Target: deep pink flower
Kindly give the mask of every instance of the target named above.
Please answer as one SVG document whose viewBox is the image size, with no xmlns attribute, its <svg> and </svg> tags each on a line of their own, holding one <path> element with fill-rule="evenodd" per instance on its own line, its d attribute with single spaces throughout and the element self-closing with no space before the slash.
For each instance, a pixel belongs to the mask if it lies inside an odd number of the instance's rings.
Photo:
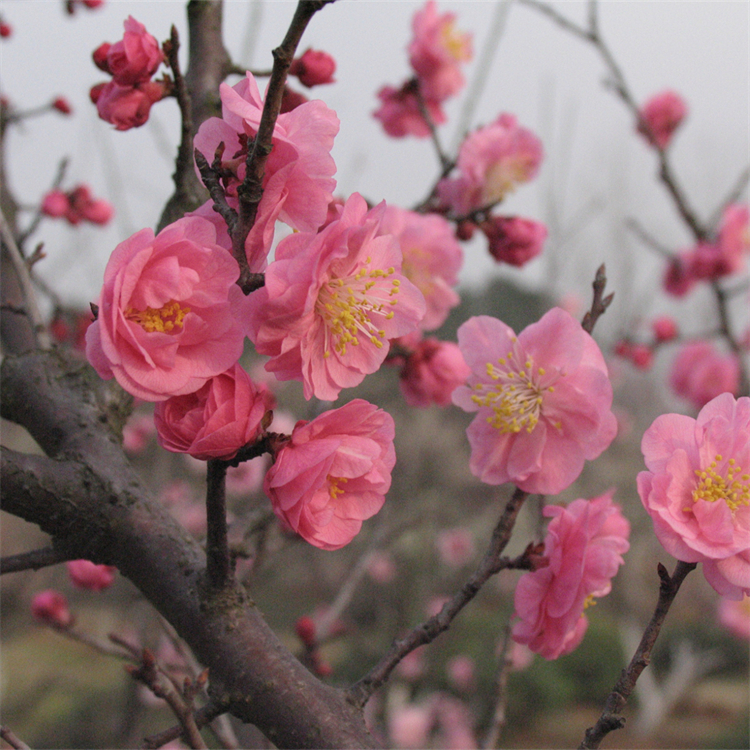
<svg viewBox="0 0 750 750">
<path fill-rule="evenodd" d="M 517 267 L 521 267 L 541 253 L 548 233 L 546 226 L 542 223 L 520 217 L 507 217 L 495 216 L 479 225 L 488 240 L 490 254 L 499 262 L 503 262 Z"/>
<path fill-rule="evenodd" d="M 532 132 L 518 125 L 515 116 L 508 114 L 501 114 L 496 121 L 471 133 L 464 141 L 460 149 L 457 164 L 460 176 L 453 178 L 445 178 L 438 184 L 438 195 L 444 203 L 459 215 L 499 202 L 519 184 L 531 180 L 536 176 L 543 154 L 541 142 Z"/>
<path fill-rule="evenodd" d="M 31 612 L 35 619 L 45 624 L 60 628 L 66 628 L 72 623 L 72 616 L 69 609 L 67 600 L 62 594 L 55 590 L 51 589 L 37 593 L 33 598 L 31 604 Z"/>
<path fill-rule="evenodd" d="M 732 353 L 725 355 L 719 353 L 711 341 L 700 340 L 687 343 L 681 347 L 673 362 L 669 379 L 670 385 L 675 393 L 689 401 L 699 409 L 721 393 L 728 392 L 736 395 L 739 385 L 739 363 L 736 355 Z"/>
<path fill-rule="evenodd" d="M 97 111 L 100 118 L 114 125 L 117 130 L 123 131 L 142 126 L 148 120 L 151 106 L 164 96 L 164 86 L 156 82 L 150 81 L 133 86 L 123 86 L 113 81 L 92 88 L 90 95 L 97 107 Z"/>
<path fill-rule="evenodd" d="M 336 82 L 333 76 L 336 70 L 336 62 L 331 55 L 323 51 L 308 49 L 299 57 L 294 59 L 287 74 L 296 76 L 305 87 L 312 87 Z"/>
<path fill-rule="evenodd" d="M 750 397 L 736 399 L 729 393 L 723 393 L 704 406 L 696 419 L 676 414 L 666 414 L 658 417 L 643 436 L 642 449 L 648 471 L 641 472 L 637 478 L 638 490 L 644 507 L 651 516 L 658 539 L 669 554 L 685 562 L 703 562 L 707 580 L 722 594 L 736 599 L 744 591 L 750 595 Z"/>
<path fill-rule="evenodd" d="M 532 493 L 557 494 L 570 485 L 580 474 L 585 460 L 597 458 L 616 436 L 617 420 L 611 411 L 612 391 L 605 362 L 596 343 L 569 314 L 555 307 L 516 337 L 512 329 L 500 321 L 487 316 L 472 317 L 458 329 L 458 344 L 472 373 L 466 385 L 458 388 L 453 395 L 453 402 L 465 410 L 479 412 L 467 431 L 472 450 L 470 468 L 475 475 L 488 484 L 514 483 L 521 489 Z"/>
<path fill-rule="evenodd" d="M 69 209 L 69 201 L 67 195 L 58 188 L 47 193 L 42 200 L 41 209 L 42 213 L 52 218 L 59 218 L 64 216 Z"/>
<path fill-rule="evenodd" d="M 410 135 L 421 138 L 426 138 L 430 136 L 430 130 L 420 110 L 415 92 L 413 81 L 407 81 L 400 89 L 390 86 L 384 86 L 378 91 L 377 95 L 381 102 L 381 106 L 372 114 L 376 119 L 380 120 L 386 133 L 392 137 L 398 138 Z M 424 100 L 430 118 L 435 125 L 443 124 L 447 119 L 438 101 Z"/>
<path fill-rule="evenodd" d="M 590 500 L 578 499 L 566 506 L 545 506 L 543 514 L 551 519 L 544 542 L 544 554 L 550 565 L 522 575 L 517 584 L 515 595 L 515 614 L 521 618 L 512 628 L 514 642 L 524 644 L 547 659 L 555 659 L 574 650 L 583 638 L 588 625 L 584 610 L 593 599 L 610 593 L 612 579 L 623 562 L 622 556 L 629 548 L 630 525 L 613 502 L 611 492 Z"/>
<path fill-rule="evenodd" d="M 426 311 L 420 325 L 421 329 L 427 331 L 440 327 L 446 319 L 450 310 L 459 303 L 460 298 L 453 288 L 458 284 L 458 274 L 463 262 L 462 248 L 456 240 L 450 223 L 437 214 L 422 215 L 390 205 L 385 210 L 380 230 L 380 234 L 392 234 L 398 239 L 403 256 L 402 273 L 423 293 L 426 304 Z"/>
<path fill-rule="evenodd" d="M 663 315 L 654 319 L 651 324 L 652 330 L 656 341 L 663 343 L 671 341 L 678 336 L 678 329 L 677 324 L 673 317 L 667 315 Z"/>
<path fill-rule="evenodd" d="M 148 81 L 153 75 L 161 63 L 165 61 L 165 57 L 157 40 L 147 32 L 145 26 L 130 16 L 124 22 L 125 33 L 122 40 L 111 45 L 107 52 L 107 68 L 113 77 L 113 81 L 121 86 L 131 86 Z"/>
<path fill-rule="evenodd" d="M 334 112 L 321 101 L 309 101 L 281 115 L 276 121 L 272 142 L 272 151 L 266 163 L 262 185 L 263 195 L 258 207 L 256 220 L 247 238 L 245 247 L 251 271 L 263 271 L 272 242 L 277 219 L 302 232 L 315 232 L 324 222 L 336 183 L 333 178 L 336 168 L 330 153 L 340 123 Z M 194 141 L 195 146 L 212 164 L 218 144 L 225 143 L 221 168 L 230 176 L 223 181 L 228 194 L 233 197 L 245 176 L 248 144 L 257 134 L 264 103 L 252 74 L 248 72 L 247 77 L 233 87 L 223 83 L 220 88 L 223 118 L 210 118 L 202 124 Z"/>
<path fill-rule="evenodd" d="M 92 58 L 95 65 L 104 72 L 111 74 L 107 57 L 110 49 L 112 45 L 108 42 L 104 42 L 96 48 L 92 54 Z"/>
<path fill-rule="evenodd" d="M 76 587 L 97 592 L 101 591 L 109 587 L 113 583 L 115 574 L 117 569 L 115 567 L 106 565 L 98 565 L 88 560 L 82 559 L 67 562 L 66 565 L 70 579 Z"/>
<path fill-rule="evenodd" d="M 671 140 L 673 134 L 687 114 L 687 105 L 679 94 L 673 91 L 667 90 L 650 98 L 643 106 L 639 113 L 638 130 L 652 145 L 656 145 L 660 150 L 666 148 Z"/>
<path fill-rule="evenodd" d="M 146 401 L 157 401 L 196 391 L 210 378 L 223 372 L 234 364 L 242 354 L 244 333 L 235 315 L 242 316 L 246 299 L 235 283 L 239 275 L 238 265 L 226 250 L 215 244 L 215 232 L 211 224 L 199 218 L 182 219 L 166 227 L 155 237 L 150 228 L 140 231 L 116 247 L 105 269 L 104 284 L 98 302 L 98 319 L 86 331 L 87 357 L 102 378 L 114 377 L 125 390 Z"/>
<path fill-rule="evenodd" d="M 71 224 L 75 226 L 85 220 L 96 224 L 103 225 L 109 222 L 115 212 L 112 205 L 101 199 L 95 199 L 92 195 L 90 189 L 87 185 L 79 185 L 67 194 L 57 189 L 47 193 L 43 199 L 41 209 L 42 213 L 50 217 L 57 218 L 63 217 Z"/>
<path fill-rule="evenodd" d="M 228 460 L 234 457 L 240 448 L 256 441 L 263 431 L 263 421 L 266 414 L 275 404 L 275 398 L 266 388 L 257 386 L 237 362 L 233 367 L 209 380 L 196 392 L 170 398 L 157 404 L 154 413 L 158 442 L 164 448 L 172 452 L 185 453 L 202 460 L 217 458 Z"/>
<path fill-rule="evenodd" d="M 391 235 L 378 236 L 385 203 L 368 212 L 364 198 L 355 192 L 347 201 L 340 218 L 318 233 L 297 233 L 282 240 L 276 248 L 275 260 L 267 269 L 264 286 L 248 297 L 250 307 L 249 334 L 259 353 L 269 355 L 272 359 L 264 366 L 281 380 L 302 380 L 305 398 L 335 399 L 342 389 L 359 384 L 365 376 L 378 370 L 388 351 L 388 341 L 417 328 L 425 309 L 423 295 L 401 272 L 401 253 L 397 240 Z"/>
<path fill-rule="evenodd" d="M 4 21 L 0 21 L 0 38 L 8 38 L 12 35 L 13 31 L 12 26 Z"/>
<path fill-rule="evenodd" d="M 451 403 L 451 394 L 459 386 L 465 383 L 471 372 L 458 346 L 451 342 L 443 342 L 432 337 L 419 342 L 414 351 L 408 355 L 400 374 L 400 387 L 407 404 L 414 407 L 427 407 L 431 405 L 446 406 Z"/>
<path fill-rule="evenodd" d="M 688 250 L 675 255 L 669 262 L 663 278 L 662 284 L 665 291 L 669 294 L 676 297 L 683 297 L 693 288 L 697 281 L 694 272 L 692 251 Z"/>
<path fill-rule="evenodd" d="M 394 424 L 391 415 L 360 399 L 355 399 L 344 406 L 324 413 L 309 422 L 298 422 L 289 441 L 279 451 L 265 478 L 264 488 L 279 519 L 311 544 L 322 549 L 333 550 L 347 545 L 361 529 L 362 521 L 379 512 L 391 483 L 391 471 L 395 463 Z"/>
<path fill-rule="evenodd" d="M 721 598 L 718 609 L 718 615 L 720 623 L 738 637 L 750 642 L 750 596 L 745 596 L 740 600 L 736 600 Z"/>
<path fill-rule="evenodd" d="M 435 0 L 428 0 L 424 7 L 415 13 L 412 23 L 413 37 L 408 49 L 410 63 L 417 76 L 423 99 L 440 103 L 459 92 L 465 82 L 464 78 L 459 65 L 472 59 L 471 35 L 455 30 L 455 13 L 438 14 Z"/>
</svg>

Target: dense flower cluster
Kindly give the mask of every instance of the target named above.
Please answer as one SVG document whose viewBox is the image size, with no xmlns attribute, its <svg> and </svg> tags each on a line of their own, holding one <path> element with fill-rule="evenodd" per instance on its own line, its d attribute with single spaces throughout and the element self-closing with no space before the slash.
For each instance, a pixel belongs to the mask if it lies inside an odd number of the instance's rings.
<svg viewBox="0 0 750 750">
<path fill-rule="evenodd" d="M 735 398 L 729 393 L 723 393 L 704 406 L 696 419 L 676 414 L 660 415 L 643 436 L 642 447 L 647 470 L 638 474 L 638 489 L 643 505 L 652 518 L 657 537 L 667 551 L 681 561 L 703 563 L 704 574 L 711 585 L 721 594 L 738 600 L 744 594 L 750 595 L 750 397 Z"/>
</svg>

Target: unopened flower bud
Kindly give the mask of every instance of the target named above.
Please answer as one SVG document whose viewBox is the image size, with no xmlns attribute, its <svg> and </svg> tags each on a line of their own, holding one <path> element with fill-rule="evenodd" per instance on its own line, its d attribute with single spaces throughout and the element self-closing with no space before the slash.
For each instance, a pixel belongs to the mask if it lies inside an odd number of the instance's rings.
<svg viewBox="0 0 750 750">
<path fill-rule="evenodd" d="M 88 560 L 81 559 L 79 560 L 69 561 L 66 565 L 70 577 L 73 584 L 79 588 L 95 591 L 101 591 L 111 585 L 114 579 L 116 568 L 112 566 L 102 565 L 98 565 Z"/>
<path fill-rule="evenodd" d="M 308 49 L 301 57 L 294 59 L 289 69 L 289 74 L 297 77 L 304 86 L 311 87 L 318 85 L 327 84 L 335 82 L 333 75 L 336 69 L 336 63 L 333 57 L 326 52 Z"/>
<path fill-rule="evenodd" d="M 295 628 L 297 635 L 305 646 L 311 647 L 315 644 L 316 634 L 316 625 L 312 618 L 308 616 L 301 616 L 296 623 Z"/>
<path fill-rule="evenodd" d="M 72 108 L 68 100 L 62 97 L 56 97 L 53 101 L 51 106 L 58 111 L 63 114 L 68 115 L 72 113 Z"/>
<path fill-rule="evenodd" d="M 41 210 L 44 215 L 54 218 L 58 218 L 65 215 L 69 208 L 69 200 L 66 194 L 59 190 L 53 190 L 45 195 L 42 202 Z"/>
<path fill-rule="evenodd" d="M 652 323 L 652 330 L 657 341 L 663 343 L 673 340 L 678 334 L 677 322 L 670 316 L 665 315 L 654 319 Z"/>
<path fill-rule="evenodd" d="M 93 62 L 99 69 L 107 73 L 111 74 L 107 57 L 109 51 L 112 45 L 110 43 L 104 42 L 92 53 Z"/>
<path fill-rule="evenodd" d="M 308 98 L 301 93 L 294 90 L 285 85 L 281 105 L 280 114 L 284 114 L 293 110 L 297 107 L 309 101 Z"/>
<path fill-rule="evenodd" d="M 31 613 L 40 622 L 59 628 L 66 628 L 72 623 L 72 618 L 66 598 L 56 590 L 48 589 L 35 595 L 31 603 Z"/>
</svg>

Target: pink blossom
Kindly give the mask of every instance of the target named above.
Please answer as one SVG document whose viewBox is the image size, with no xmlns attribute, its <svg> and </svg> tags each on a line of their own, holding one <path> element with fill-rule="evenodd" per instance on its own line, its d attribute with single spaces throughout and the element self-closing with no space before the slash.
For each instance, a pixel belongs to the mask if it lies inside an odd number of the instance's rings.
<svg viewBox="0 0 750 750">
<path fill-rule="evenodd" d="M 114 125 L 117 130 L 123 131 L 142 126 L 148 120 L 151 106 L 156 102 L 163 98 L 165 91 L 163 85 L 153 81 L 149 81 L 133 86 L 123 86 L 113 81 L 104 84 L 100 84 L 91 89 L 90 96 L 97 107 L 97 111 L 100 118 Z"/>
<path fill-rule="evenodd" d="M 662 284 L 665 291 L 669 294 L 676 297 L 683 297 L 693 288 L 698 279 L 694 276 L 693 255 L 691 251 L 683 251 L 672 258 L 669 262 L 663 278 Z"/>
<path fill-rule="evenodd" d="M 425 646 L 420 646 L 409 653 L 399 662 L 395 669 L 399 677 L 410 682 L 415 682 L 423 676 L 426 667 L 425 662 Z"/>
<path fill-rule="evenodd" d="M 745 595 L 741 600 L 735 600 L 723 598 L 719 602 L 718 615 L 720 623 L 738 637 L 750 641 L 750 596 Z"/>
<path fill-rule="evenodd" d="M 515 116 L 508 114 L 501 114 L 496 121 L 471 133 L 464 141 L 460 149 L 457 164 L 460 176 L 453 178 L 445 178 L 438 184 L 438 196 L 455 214 L 462 215 L 499 202 L 519 184 L 531 180 L 536 176 L 543 154 L 541 142 L 532 132 L 518 125 Z"/>
<path fill-rule="evenodd" d="M 629 548 L 628 538 L 630 526 L 609 492 L 590 500 L 578 499 L 566 506 L 546 506 L 542 514 L 552 518 L 544 542 L 544 554 L 550 565 L 522 575 L 517 584 L 515 595 L 515 614 L 521 618 L 512 628 L 513 641 L 524 644 L 547 659 L 555 659 L 574 650 L 582 639 L 588 625 L 584 610 L 594 599 L 610 593 L 612 579 L 623 562 L 622 556 Z"/>
<path fill-rule="evenodd" d="M 392 555 L 384 551 L 378 551 L 371 554 L 367 567 L 367 571 L 369 575 L 376 583 L 385 584 L 392 582 L 395 578 L 397 574 L 397 568 Z"/>
<path fill-rule="evenodd" d="M 107 57 L 112 44 L 105 42 L 95 49 L 92 54 L 92 59 L 97 68 L 98 68 L 104 72 L 111 74 Z"/>
<path fill-rule="evenodd" d="M 41 209 L 42 213 L 47 216 L 53 218 L 59 218 L 64 216 L 69 209 L 69 201 L 67 195 L 58 188 L 47 193 L 42 200 Z"/>
<path fill-rule="evenodd" d="M 456 240 L 450 223 L 437 214 L 422 215 L 390 205 L 386 207 L 381 226 L 380 234 L 392 234 L 398 239 L 403 256 L 402 273 L 423 293 L 426 304 L 426 311 L 420 326 L 425 332 L 440 327 L 446 319 L 450 310 L 459 303 L 460 298 L 453 288 L 458 284 L 458 274 L 463 262 L 462 248 Z"/>
<path fill-rule="evenodd" d="M 425 705 L 410 704 L 397 707 L 391 711 L 388 718 L 388 725 L 391 742 L 393 747 L 405 750 L 416 750 L 427 747 L 429 735 L 434 721 L 434 712 L 431 706 Z"/>
<path fill-rule="evenodd" d="M 59 218 L 64 217 L 71 225 L 75 226 L 85 221 L 100 225 L 105 225 L 110 221 L 114 213 L 114 209 L 108 202 L 101 199 L 95 199 L 87 185 L 79 185 L 67 194 L 57 189 L 51 191 L 44 196 L 41 207 L 42 213 L 53 218 Z"/>
<path fill-rule="evenodd" d="M 434 338 L 429 338 L 420 342 L 414 351 L 408 355 L 400 374 L 400 387 L 407 404 L 414 407 L 427 407 L 431 405 L 446 406 L 451 403 L 451 394 L 458 386 L 463 385 L 471 372 L 458 346 L 451 342 L 442 342 Z"/>
<path fill-rule="evenodd" d="M 67 562 L 66 565 L 70 579 L 75 586 L 79 588 L 97 592 L 101 591 L 109 587 L 113 583 L 116 570 L 116 567 L 105 565 L 98 565 L 88 560 L 82 559 Z"/>
<path fill-rule="evenodd" d="M 657 538 L 669 554 L 687 563 L 703 562 L 707 581 L 724 595 L 737 599 L 743 590 L 750 594 L 750 397 L 736 399 L 729 393 L 723 393 L 704 406 L 696 419 L 676 414 L 666 414 L 658 417 L 644 435 L 641 445 L 648 471 L 640 472 L 637 478 L 638 490 L 644 507 L 651 516 Z"/>
<path fill-rule="evenodd" d="M 272 150 L 266 163 L 262 184 L 263 195 L 258 207 L 256 220 L 247 238 L 245 247 L 251 271 L 263 271 L 272 242 L 277 219 L 302 232 L 314 232 L 324 223 L 335 183 L 333 176 L 337 168 L 330 154 L 339 126 L 339 119 L 321 100 L 301 104 L 277 118 L 272 139 Z M 195 146 L 212 164 L 218 144 L 225 143 L 221 167 L 230 176 L 223 179 L 228 195 L 234 196 L 245 175 L 248 145 L 257 134 L 264 103 L 252 74 L 248 72 L 247 77 L 233 87 L 223 83 L 220 88 L 223 118 L 210 118 L 202 124 L 194 141 Z"/>
<path fill-rule="evenodd" d="M 153 75 L 161 63 L 166 60 L 159 44 L 154 37 L 147 32 L 145 26 L 130 16 L 124 22 L 125 33 L 122 40 L 115 43 L 110 46 L 107 53 L 107 63 L 108 71 L 112 74 L 114 82 L 122 86 L 131 86 L 148 81 Z"/>
<path fill-rule="evenodd" d="M 482 481 L 491 484 L 514 482 L 521 489 L 532 493 L 557 494 L 570 485 L 580 474 L 585 460 L 592 460 L 608 447 L 616 435 L 617 421 L 611 410 L 612 390 L 604 358 L 595 342 L 569 314 L 555 307 L 517 336 L 501 321 L 486 316 L 472 317 L 458 329 L 458 343 L 473 374 L 466 384 L 453 393 L 453 402 L 465 410 L 479 412 L 466 432 L 472 448 L 470 468 Z"/>
<path fill-rule="evenodd" d="M 656 318 L 652 321 L 651 326 L 656 341 L 663 343 L 671 341 L 678 336 L 678 327 L 676 321 L 670 316 L 664 315 Z"/>
<path fill-rule="evenodd" d="M 643 370 L 648 370 L 652 366 L 654 357 L 653 350 L 647 344 L 633 344 L 630 348 L 629 356 L 631 361 L 636 368 Z"/>
<path fill-rule="evenodd" d="M 463 691 L 467 691 L 471 690 L 475 687 L 476 677 L 475 661 L 467 655 L 461 654 L 449 660 L 446 666 L 446 670 L 449 681 L 456 689 Z"/>
<path fill-rule="evenodd" d="M 172 397 L 157 404 L 154 413 L 154 420 L 159 444 L 167 450 L 180 453 L 187 453 L 198 459 L 207 460 L 214 458 L 228 460 L 234 457 L 242 446 L 254 443 L 263 433 L 263 421 L 267 413 L 275 404 L 275 399 L 268 390 L 255 384 L 240 365 L 236 364 L 225 372 L 210 379 L 198 390 L 192 393 Z"/>
<path fill-rule="evenodd" d="M 471 533 L 468 529 L 461 527 L 441 531 L 436 538 L 436 544 L 441 560 L 447 565 L 454 568 L 460 568 L 467 564 L 475 555 L 475 548 L 474 539 Z"/>
<path fill-rule="evenodd" d="M 489 252 L 499 262 L 503 262 L 517 267 L 521 267 L 541 253 L 547 236 L 547 227 L 542 223 L 519 217 L 503 217 L 497 216 L 481 223 L 480 227 L 489 241 Z"/>
<path fill-rule="evenodd" d="M 235 283 L 239 273 L 238 265 L 227 251 L 215 244 L 215 232 L 211 224 L 199 218 L 184 218 L 164 228 L 155 238 L 150 228 L 140 231 L 116 247 L 105 269 L 104 284 L 98 300 L 98 319 L 86 330 L 87 357 L 102 378 L 116 378 L 119 384 L 131 394 L 148 401 L 157 401 L 196 391 L 210 378 L 223 372 L 238 360 L 243 350 L 244 333 L 235 316 L 242 314 L 246 299 Z"/>
<path fill-rule="evenodd" d="M 687 105 L 679 94 L 673 91 L 667 90 L 650 98 L 643 106 L 639 113 L 638 131 L 652 144 L 663 150 L 667 147 L 671 140 L 673 134 L 687 114 Z"/>
<path fill-rule="evenodd" d="M 336 69 L 336 62 L 331 55 L 323 51 L 308 49 L 299 57 L 294 59 L 287 74 L 296 76 L 305 87 L 312 87 L 318 85 L 334 83 L 333 75 Z"/>
<path fill-rule="evenodd" d="M 355 399 L 343 407 L 325 412 L 310 422 L 300 421 L 295 427 L 290 440 L 278 451 L 273 465 L 266 474 L 264 489 L 272 504 L 273 510 L 281 521 L 311 544 L 322 549 L 335 550 L 347 545 L 361 529 L 362 521 L 380 511 L 391 483 L 391 471 L 395 463 L 394 424 L 391 415 L 360 399 Z"/>
<path fill-rule="evenodd" d="M 380 367 L 388 351 L 388 341 L 416 328 L 424 313 L 424 298 L 417 288 L 401 273 L 401 253 L 397 240 L 391 235 L 379 235 L 385 203 L 368 212 L 364 199 L 356 192 L 347 201 L 340 218 L 318 233 L 297 233 L 282 240 L 277 246 L 275 260 L 266 271 L 265 286 L 250 295 L 249 334 L 259 353 L 272 357 L 264 366 L 281 380 L 302 380 L 305 398 L 336 399 L 342 388 L 355 386 Z"/>
<path fill-rule="evenodd" d="M 739 387 L 739 363 L 736 354 L 721 355 L 711 341 L 699 340 L 683 344 L 673 362 L 669 379 L 670 386 L 676 394 L 690 401 L 698 410 L 721 393 L 728 392 L 736 394 Z"/>
<path fill-rule="evenodd" d="M 400 89 L 390 86 L 384 86 L 379 90 L 377 95 L 382 105 L 372 115 L 380 121 L 385 131 L 389 136 L 398 138 L 410 135 L 421 138 L 426 138 L 430 136 L 430 129 L 420 110 L 413 81 L 407 81 Z M 448 119 L 437 101 L 425 100 L 425 105 L 434 126 L 442 124 Z"/>
<path fill-rule="evenodd" d="M 123 428 L 123 447 L 125 451 L 131 454 L 138 454 L 143 451 L 151 438 L 155 434 L 156 430 L 152 414 L 133 414 Z"/>
<path fill-rule="evenodd" d="M 439 103 L 456 94 L 464 85 L 465 81 L 459 65 L 468 61 L 472 58 L 471 34 L 459 32 L 455 27 L 455 13 L 438 14 L 435 0 L 428 0 L 424 7 L 415 13 L 412 23 L 413 37 L 408 49 L 410 63 L 417 76 L 421 93 L 425 100 L 431 100 Z"/>
<path fill-rule="evenodd" d="M 72 616 L 69 609 L 67 600 L 62 594 L 55 590 L 50 589 L 37 593 L 33 598 L 31 604 L 31 612 L 35 619 L 43 623 L 55 627 L 66 629 L 72 622 Z"/>
</svg>

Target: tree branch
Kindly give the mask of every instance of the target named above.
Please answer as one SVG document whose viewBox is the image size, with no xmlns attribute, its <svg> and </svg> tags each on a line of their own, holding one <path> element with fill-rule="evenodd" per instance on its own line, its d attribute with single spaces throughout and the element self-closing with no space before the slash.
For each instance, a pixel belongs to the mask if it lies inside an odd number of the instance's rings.
<svg viewBox="0 0 750 750">
<path fill-rule="evenodd" d="M 52 547 L 49 547 L 19 554 L 0 558 L 0 575 L 28 570 L 36 570 L 61 563 L 71 559 L 69 556 Z"/>
<path fill-rule="evenodd" d="M 614 292 L 603 298 L 604 290 L 606 286 L 606 269 L 603 263 L 597 270 L 593 284 L 593 298 L 591 308 L 584 316 L 582 323 L 582 327 L 590 334 L 599 318 L 607 309 L 611 303 L 614 297 Z"/>
</svg>

